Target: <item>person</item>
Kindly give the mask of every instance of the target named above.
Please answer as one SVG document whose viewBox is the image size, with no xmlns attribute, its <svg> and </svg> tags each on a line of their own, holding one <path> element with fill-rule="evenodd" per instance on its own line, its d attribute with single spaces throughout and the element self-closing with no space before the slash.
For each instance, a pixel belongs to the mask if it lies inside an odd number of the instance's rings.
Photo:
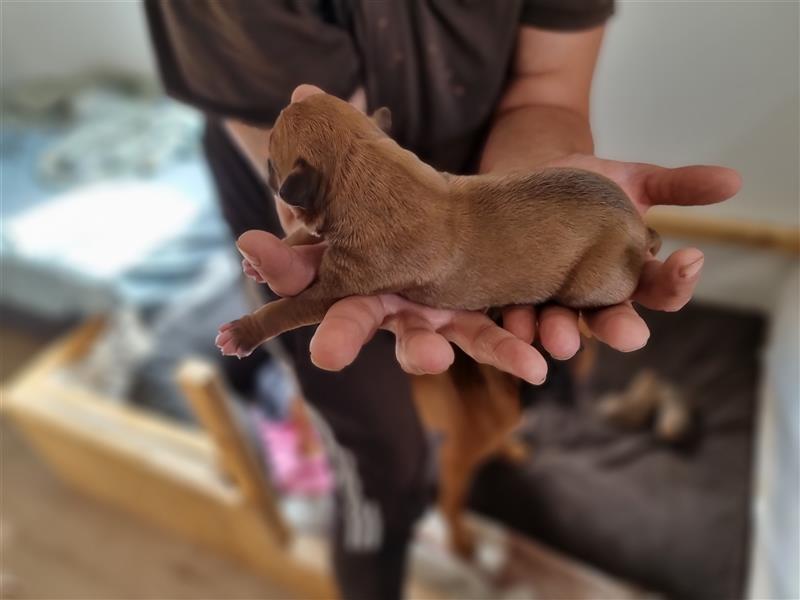
<svg viewBox="0 0 800 600">
<path fill-rule="evenodd" d="M 162 78 L 169 94 L 204 111 L 208 115 L 204 146 L 226 218 L 237 240 L 245 274 L 268 287 L 267 296 L 296 295 L 312 281 L 325 244 L 289 248 L 279 240 L 298 226 L 285 205 L 272 203 L 266 182 L 269 128 L 283 107 L 321 89 L 345 99 L 367 112 L 386 105 L 393 113 L 392 137 L 437 169 L 457 173 L 481 173 L 568 165 L 599 172 L 617 182 L 642 213 L 659 204 L 695 205 L 719 202 L 735 194 L 741 184 L 735 171 L 719 167 L 692 166 L 673 169 L 594 157 L 589 115 L 591 82 L 607 19 L 614 12 L 613 0 L 506 0 L 497 3 L 468 0 L 407 0 L 401 3 L 358 0 L 209 1 L 145 0 L 146 12 Z M 506 308 L 499 326 L 479 312 L 432 310 L 390 295 L 344 299 L 332 307 L 319 327 L 292 331 L 280 337 L 292 360 L 306 398 L 319 416 L 320 429 L 337 471 L 337 507 L 333 535 L 333 566 L 343 598 L 391 599 L 401 597 L 408 544 L 414 524 L 432 497 L 428 446 L 411 399 L 407 373 L 443 372 L 453 360 L 453 343 L 477 361 L 493 365 L 535 384 L 545 379 L 547 363 L 531 342 L 535 339 L 553 359 L 569 359 L 579 349 L 578 314 L 560 306 Z M 684 247 L 662 262 L 654 258 L 645 265 L 638 290 L 629 302 L 582 315 L 595 337 L 622 352 L 634 351 L 648 342 L 648 328 L 631 305 L 633 301 L 656 310 L 677 311 L 689 300 L 704 262 L 700 250 Z"/>
</svg>

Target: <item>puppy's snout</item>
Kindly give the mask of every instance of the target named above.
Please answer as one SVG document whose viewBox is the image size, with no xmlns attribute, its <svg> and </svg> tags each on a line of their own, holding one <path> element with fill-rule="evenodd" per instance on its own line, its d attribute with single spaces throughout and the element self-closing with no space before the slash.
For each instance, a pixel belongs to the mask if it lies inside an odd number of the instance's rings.
<svg viewBox="0 0 800 600">
<path fill-rule="evenodd" d="M 325 93 L 321 89 L 313 85 L 307 84 L 301 84 L 295 88 L 291 96 L 291 103 L 299 102 L 311 96 L 316 94 L 320 94 Z"/>
</svg>

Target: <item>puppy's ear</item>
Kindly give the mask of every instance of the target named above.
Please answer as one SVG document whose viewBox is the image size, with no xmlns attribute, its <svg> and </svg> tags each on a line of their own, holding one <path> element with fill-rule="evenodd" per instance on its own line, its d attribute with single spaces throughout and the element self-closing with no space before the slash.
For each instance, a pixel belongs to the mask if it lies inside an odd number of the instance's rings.
<svg viewBox="0 0 800 600">
<path fill-rule="evenodd" d="M 371 117 L 376 124 L 384 133 L 389 134 L 391 130 L 392 122 L 392 117 L 390 109 L 384 106 L 374 111 Z"/>
<path fill-rule="evenodd" d="M 283 181 L 278 193 L 282 200 L 290 205 L 307 211 L 318 207 L 323 192 L 322 179 L 321 173 L 302 158 L 298 158 L 290 172 Z"/>
</svg>

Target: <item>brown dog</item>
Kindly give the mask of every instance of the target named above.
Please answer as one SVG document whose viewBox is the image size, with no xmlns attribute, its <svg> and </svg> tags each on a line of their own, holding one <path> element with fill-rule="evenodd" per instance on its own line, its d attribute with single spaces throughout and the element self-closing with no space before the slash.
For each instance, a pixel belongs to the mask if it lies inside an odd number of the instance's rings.
<svg viewBox="0 0 800 600">
<path fill-rule="evenodd" d="M 262 342 L 288 330 L 320 322 L 333 303 L 347 296 L 394 293 L 416 302 L 438 308 L 481 309 L 517 304 L 537 304 L 550 300 L 572 308 L 595 308 L 616 304 L 632 296 L 648 251 L 658 245 L 656 234 L 647 228 L 625 193 L 613 181 L 592 172 L 563 168 L 505 175 L 454 176 L 434 170 L 388 137 L 377 122 L 386 119 L 386 111 L 370 119 L 348 103 L 326 94 L 315 94 L 282 110 L 270 137 L 270 178 L 275 189 L 306 227 L 306 231 L 290 237 L 289 243 L 309 243 L 309 235 L 323 237 L 328 244 L 315 282 L 297 296 L 277 300 L 223 327 L 218 342 L 224 353 L 246 356 Z"/>
<path fill-rule="evenodd" d="M 277 300 L 221 328 L 217 343 L 225 354 L 246 356 L 260 343 L 292 328 L 318 323 L 332 304 L 343 297 L 390 292 L 432 307 L 474 309 L 554 301 L 573 308 L 595 308 L 622 302 L 633 293 L 648 252 L 658 246 L 657 234 L 647 229 L 630 201 L 616 184 L 600 175 L 576 169 L 549 169 L 531 173 L 461 177 L 438 172 L 387 137 L 389 112 L 381 108 L 371 119 L 332 95 L 315 94 L 284 109 L 275 124 L 270 140 L 269 184 L 292 209 L 306 227 L 285 240 L 292 246 L 326 239 L 328 245 L 315 282 L 298 296 Z M 440 454 L 440 507 L 449 524 L 452 545 L 460 554 L 470 554 L 473 543 L 460 518 L 474 469 L 492 455 L 502 451 L 518 459 L 522 453 L 507 441 L 520 420 L 519 381 L 489 366 L 478 365 L 459 352 L 451 369 L 443 375 L 413 378 L 415 400 L 426 426 L 444 434 Z"/>
</svg>

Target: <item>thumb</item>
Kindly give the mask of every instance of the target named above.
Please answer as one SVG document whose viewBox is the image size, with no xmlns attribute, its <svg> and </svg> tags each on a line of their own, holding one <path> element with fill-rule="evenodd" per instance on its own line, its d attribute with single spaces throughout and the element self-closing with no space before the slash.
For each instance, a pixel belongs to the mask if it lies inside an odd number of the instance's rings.
<svg viewBox="0 0 800 600">
<path fill-rule="evenodd" d="M 264 231 L 250 230 L 241 235 L 237 241 L 237 247 L 254 269 L 276 294 L 283 296 L 295 295 L 307 287 L 315 277 L 320 256 L 314 247 L 305 247 L 303 252 L 288 246 L 272 234 Z"/>
</svg>

